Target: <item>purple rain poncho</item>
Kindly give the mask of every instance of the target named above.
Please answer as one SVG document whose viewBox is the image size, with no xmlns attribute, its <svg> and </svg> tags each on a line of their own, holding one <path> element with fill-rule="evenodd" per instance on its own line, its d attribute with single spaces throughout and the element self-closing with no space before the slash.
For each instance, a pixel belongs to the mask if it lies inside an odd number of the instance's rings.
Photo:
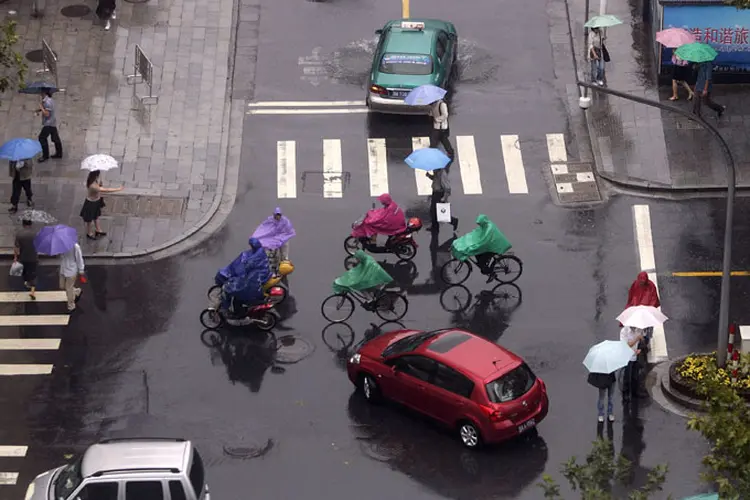
<svg viewBox="0 0 750 500">
<path fill-rule="evenodd" d="M 262 243 L 263 248 L 273 250 L 281 247 L 296 235 L 296 233 L 290 220 L 285 216 L 281 215 L 281 209 L 277 207 L 274 212 L 282 217 L 277 221 L 274 216 L 270 216 L 262 223 L 258 226 L 251 237 L 256 238 Z"/>
</svg>

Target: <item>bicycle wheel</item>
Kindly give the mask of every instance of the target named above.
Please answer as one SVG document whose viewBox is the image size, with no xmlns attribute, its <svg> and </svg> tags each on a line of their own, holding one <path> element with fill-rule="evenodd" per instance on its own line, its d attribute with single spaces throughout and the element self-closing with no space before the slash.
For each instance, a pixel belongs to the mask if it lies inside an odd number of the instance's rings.
<svg viewBox="0 0 750 500">
<path fill-rule="evenodd" d="M 491 304 L 492 307 L 505 311 L 511 311 L 518 307 L 522 302 L 522 293 L 519 287 L 513 283 L 501 283 L 492 289 L 493 298 Z"/>
<path fill-rule="evenodd" d="M 396 246 L 394 250 L 395 255 L 402 261 L 411 261 L 415 257 L 416 253 L 416 248 L 412 245 L 408 243 L 404 243 Z"/>
<path fill-rule="evenodd" d="M 218 310 L 211 308 L 207 308 L 202 311 L 200 315 L 200 321 L 203 326 L 207 329 L 216 329 L 220 327 L 224 324 L 224 319 L 222 315 Z"/>
<path fill-rule="evenodd" d="M 337 353 L 348 350 L 354 343 L 355 333 L 351 327 L 345 323 L 330 323 L 322 330 L 322 338 L 324 343 L 332 352 Z"/>
<path fill-rule="evenodd" d="M 523 269 L 522 261 L 517 257 L 513 255 L 501 255 L 495 257 L 492 269 L 494 279 L 501 283 L 513 283 L 521 276 Z"/>
<path fill-rule="evenodd" d="M 321 305 L 321 312 L 324 318 L 330 322 L 335 323 L 344 322 L 352 316 L 355 306 L 354 301 L 346 294 L 333 294 L 326 298 Z"/>
<path fill-rule="evenodd" d="M 355 267 L 358 263 L 358 259 L 353 256 L 354 255 L 350 255 L 348 256 L 347 256 L 344 262 L 344 266 L 346 270 L 349 270 Z"/>
<path fill-rule="evenodd" d="M 360 240 L 353 236 L 347 237 L 344 243 L 345 252 L 350 255 L 354 255 L 357 250 L 362 250 L 363 246 Z"/>
<path fill-rule="evenodd" d="M 375 312 L 380 318 L 386 321 L 397 321 L 404 317 L 408 310 L 408 301 L 404 296 L 395 292 L 386 291 L 382 293 L 377 299 L 375 306 Z"/>
<path fill-rule="evenodd" d="M 216 303 L 217 305 L 221 299 L 222 287 L 219 285 L 215 285 L 210 287 L 207 293 L 207 297 L 212 304 Z"/>
<path fill-rule="evenodd" d="M 453 285 L 459 285 L 466 281 L 469 277 L 472 271 L 473 266 L 472 266 L 470 261 L 463 262 L 457 259 L 452 259 L 441 267 L 441 278 L 446 284 Z"/>
<path fill-rule="evenodd" d="M 262 331 L 266 332 L 271 330 L 277 325 L 277 320 L 276 316 L 272 313 L 267 311 L 262 315 L 256 323 L 257 328 Z"/>
<path fill-rule="evenodd" d="M 459 285 L 452 285 L 443 291 L 440 296 L 440 303 L 444 310 L 448 312 L 457 312 L 466 310 L 469 306 L 472 298 L 471 293 L 465 286 Z"/>
</svg>

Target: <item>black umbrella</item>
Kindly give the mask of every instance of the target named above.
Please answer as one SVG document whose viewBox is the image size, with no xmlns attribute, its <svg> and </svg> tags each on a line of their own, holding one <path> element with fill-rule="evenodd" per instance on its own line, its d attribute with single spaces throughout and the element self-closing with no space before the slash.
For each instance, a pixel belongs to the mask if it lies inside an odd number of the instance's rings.
<svg viewBox="0 0 750 500">
<path fill-rule="evenodd" d="M 42 81 L 37 81 L 31 83 L 27 85 L 23 88 L 19 90 L 19 93 L 25 94 L 38 95 L 44 93 L 48 91 L 52 93 L 58 92 L 60 90 L 53 84 L 48 82 Z"/>
</svg>

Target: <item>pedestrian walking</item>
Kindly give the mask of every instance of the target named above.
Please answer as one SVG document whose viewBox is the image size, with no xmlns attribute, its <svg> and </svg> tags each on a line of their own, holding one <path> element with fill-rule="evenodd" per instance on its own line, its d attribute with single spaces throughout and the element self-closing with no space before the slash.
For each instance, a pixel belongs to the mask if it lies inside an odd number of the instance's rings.
<svg viewBox="0 0 750 500">
<path fill-rule="evenodd" d="M 704 103 L 717 113 L 717 118 L 721 118 L 727 107 L 714 102 L 712 98 L 712 67 L 713 65 L 711 61 L 697 64 L 697 77 L 694 92 L 695 95 L 693 107 L 693 113 L 701 117 L 701 108 Z"/>
<path fill-rule="evenodd" d="M 433 119 L 433 129 L 430 136 L 430 148 L 437 148 L 438 144 L 442 144 L 447 156 L 453 161 L 455 153 L 450 141 L 450 132 L 448 119 L 449 117 L 449 112 L 447 103 L 443 99 L 433 102 L 428 113 Z"/>
<path fill-rule="evenodd" d="M 81 294 L 82 290 L 75 286 L 78 277 L 84 274 L 85 268 L 81 249 L 79 244 L 75 243 L 71 249 L 61 255 L 59 275 L 59 283 L 60 289 L 64 290 L 66 294 L 68 311 L 71 312 L 76 309 L 76 303 Z"/>
<path fill-rule="evenodd" d="M 439 223 L 437 213 L 437 203 L 447 203 L 451 192 L 451 188 L 447 169 L 439 169 L 432 172 L 426 173 L 426 177 L 432 180 L 432 194 L 430 200 L 431 230 L 437 230 Z M 458 219 L 451 215 L 451 223 L 455 233 L 458 225 Z"/>
<path fill-rule="evenodd" d="M 50 159 L 49 150 L 48 138 L 51 138 L 55 146 L 55 153 L 52 158 L 63 158 L 63 147 L 58 133 L 55 104 L 52 98 L 52 93 L 51 89 L 43 89 L 40 107 L 37 113 L 42 115 L 42 129 L 38 138 L 42 148 L 42 157 L 38 160 L 41 163 Z"/>
<path fill-rule="evenodd" d="M 614 373 L 589 373 L 587 382 L 598 389 L 598 399 L 597 403 L 598 415 L 598 422 L 604 422 L 605 418 L 605 398 L 607 403 L 606 410 L 606 416 L 610 422 L 614 422 L 615 418 L 613 409 L 614 405 L 614 392 L 616 381 L 616 377 Z"/>
<path fill-rule="evenodd" d="M 27 207 L 33 207 L 33 193 L 31 188 L 32 166 L 33 162 L 32 159 L 24 159 L 26 160 L 12 161 L 9 162 L 9 174 L 12 179 L 12 188 L 9 212 L 15 214 L 18 210 L 18 205 L 22 189 L 25 193 Z"/>
<path fill-rule="evenodd" d="M 116 19 L 116 0 L 98 0 L 98 4 L 97 6 L 96 13 L 99 18 L 104 24 L 104 30 L 108 31 L 111 27 L 111 21 Z"/>
<path fill-rule="evenodd" d="M 86 180 L 87 192 L 87 196 L 80 212 L 80 214 L 86 226 L 87 239 L 95 240 L 100 236 L 106 236 L 106 232 L 102 231 L 99 223 L 99 219 L 102 210 L 106 205 L 101 195 L 103 193 L 119 192 L 123 190 L 123 187 L 115 188 L 106 188 L 102 187 L 100 179 L 100 170 L 94 170 L 89 173 Z"/>
<path fill-rule="evenodd" d="M 660 307 L 661 305 L 656 286 L 648 277 L 647 272 L 640 272 L 637 276 L 636 280 L 632 283 L 628 293 L 628 297 L 626 305 L 626 309 L 630 307 L 642 305 L 643 306 Z M 653 333 L 653 327 L 649 327 L 644 330 L 644 342 L 648 347 Z"/>
<path fill-rule="evenodd" d="M 15 237 L 14 252 L 14 262 L 19 262 L 23 266 L 22 275 L 25 286 L 30 290 L 30 299 L 36 300 L 36 279 L 38 260 L 38 254 L 34 244 L 34 239 L 36 235 L 32 228 L 32 220 L 23 219 L 22 226 L 17 232 Z"/>
<path fill-rule="evenodd" d="M 642 330 L 635 328 L 624 326 L 620 332 L 620 340 L 625 341 L 633 351 L 633 353 L 628 364 L 623 371 L 623 382 L 622 386 L 623 396 L 623 401 L 628 402 L 638 397 L 639 381 L 639 371 L 638 356 L 641 352 L 638 346 L 639 342 L 643 339 L 644 335 Z"/>
<path fill-rule="evenodd" d="M 688 82 L 691 76 L 692 70 L 688 62 L 680 58 L 675 54 L 673 52 L 672 59 L 673 67 L 672 90 L 672 96 L 668 99 L 671 101 L 675 101 L 679 99 L 678 90 L 680 86 L 684 87 L 688 92 L 688 100 L 690 101 L 694 98 L 694 94 Z"/>
<path fill-rule="evenodd" d="M 589 35 L 588 57 L 591 67 L 591 78 L 592 82 L 598 85 L 604 85 L 605 63 L 610 61 L 610 57 L 604 41 L 603 33 L 600 28 L 591 28 Z"/>
</svg>

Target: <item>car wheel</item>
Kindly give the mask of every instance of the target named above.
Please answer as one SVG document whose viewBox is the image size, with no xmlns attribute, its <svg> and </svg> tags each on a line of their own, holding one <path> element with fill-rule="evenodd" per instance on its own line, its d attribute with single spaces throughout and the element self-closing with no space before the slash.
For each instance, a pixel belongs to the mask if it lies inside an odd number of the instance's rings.
<svg viewBox="0 0 750 500">
<path fill-rule="evenodd" d="M 376 403 L 381 401 L 381 396 L 380 389 L 377 383 L 374 378 L 368 374 L 364 374 L 361 378 L 361 386 L 362 392 L 366 400 L 371 403 Z"/>
<path fill-rule="evenodd" d="M 458 430 L 460 440 L 465 447 L 471 449 L 478 449 L 481 445 L 481 435 L 478 428 L 472 423 L 468 421 L 463 421 L 459 423 Z"/>
</svg>

